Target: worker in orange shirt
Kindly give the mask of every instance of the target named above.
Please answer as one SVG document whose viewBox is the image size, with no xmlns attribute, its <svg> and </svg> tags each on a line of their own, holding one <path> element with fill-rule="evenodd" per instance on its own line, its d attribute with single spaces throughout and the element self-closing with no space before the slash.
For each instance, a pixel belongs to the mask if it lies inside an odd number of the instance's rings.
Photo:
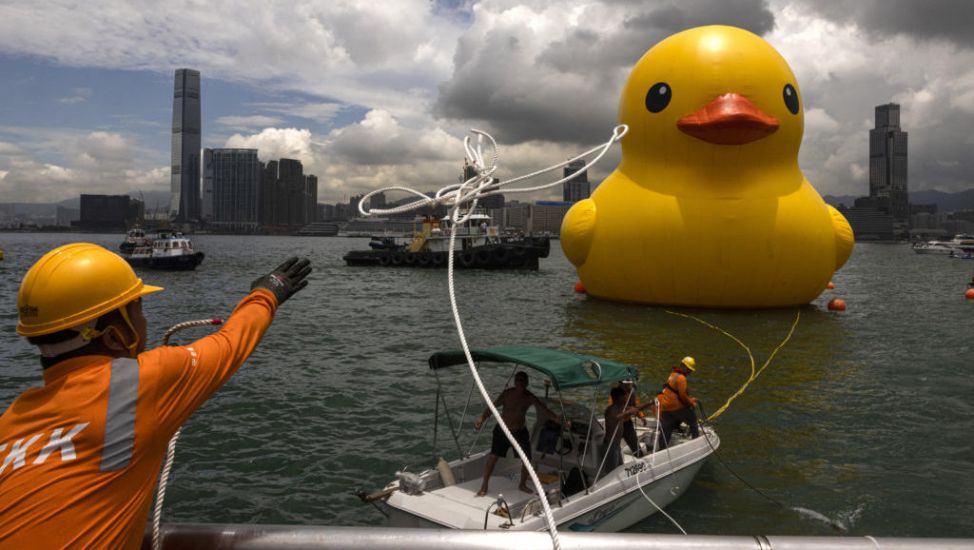
<svg viewBox="0 0 974 550">
<path fill-rule="evenodd" d="M 280 304 L 307 285 L 310 261 L 293 258 L 251 284 L 251 292 L 239 303 L 220 331 L 185 346 L 162 346 L 146 352 L 147 322 L 141 310 L 141 297 L 163 290 L 143 283 L 123 258 L 95 244 L 79 243 L 59 247 L 44 255 L 25 275 L 18 294 L 19 323 L 16 331 L 38 347 L 45 385 L 22 392 L 0 418 L 0 548 L 140 548 L 152 494 L 170 437 L 240 366 L 257 346 Z"/>
<path fill-rule="evenodd" d="M 660 438 L 660 446 L 667 445 L 675 428 L 683 421 L 689 426 L 692 438 L 699 437 L 699 430 L 698 423 L 694 408 L 698 400 L 688 394 L 688 384 L 687 377 L 696 370 L 696 363 L 694 357 L 686 356 L 681 361 L 679 365 L 674 367 L 662 389 L 655 401 L 659 403 L 661 431 Z M 623 414 L 635 414 L 639 411 L 654 407 L 655 402 L 650 402 L 645 404 L 627 409 Z"/>
</svg>

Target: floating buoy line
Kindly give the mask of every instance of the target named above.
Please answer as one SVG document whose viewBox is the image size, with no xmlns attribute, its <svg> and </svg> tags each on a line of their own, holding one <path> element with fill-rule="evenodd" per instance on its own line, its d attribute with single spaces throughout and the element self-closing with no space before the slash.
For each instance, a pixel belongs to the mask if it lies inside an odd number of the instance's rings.
<svg viewBox="0 0 974 550">
<path fill-rule="evenodd" d="M 734 335 L 720 327 L 695 316 L 669 310 L 665 310 L 668 314 L 689 319 L 701 324 L 726 336 L 743 348 L 749 358 L 750 374 L 738 390 L 731 394 L 721 407 L 708 417 L 700 404 L 701 412 L 707 422 L 713 422 L 730 407 L 734 400 L 744 393 L 751 383 L 755 381 L 771 363 L 776 355 L 791 339 L 800 321 L 801 309 L 796 309 L 795 318 L 787 334 L 781 342 L 776 346 L 760 368 L 756 368 L 756 362 L 751 348 Z M 729 466 L 720 456 L 716 449 L 711 445 L 712 452 L 724 468 L 745 485 L 752 490 L 767 500 L 787 510 L 795 512 L 802 516 L 813 518 L 830 526 L 833 530 L 845 533 L 849 530 L 842 522 L 829 518 L 823 514 L 807 508 L 787 505 L 781 501 L 770 496 L 747 481 Z"/>
<path fill-rule="evenodd" d="M 727 410 L 733 401 L 742 394 L 752 382 L 756 380 L 765 369 L 769 366 L 776 355 L 790 340 L 800 322 L 800 309 L 796 309 L 796 316 L 786 336 L 775 348 L 760 368 L 756 368 L 756 361 L 750 348 L 737 337 L 725 330 L 698 317 L 683 313 L 667 310 L 668 314 L 689 319 L 708 327 L 726 336 L 743 348 L 749 358 L 750 375 L 736 392 L 729 396 L 725 403 L 705 420 L 713 421 Z"/>
</svg>

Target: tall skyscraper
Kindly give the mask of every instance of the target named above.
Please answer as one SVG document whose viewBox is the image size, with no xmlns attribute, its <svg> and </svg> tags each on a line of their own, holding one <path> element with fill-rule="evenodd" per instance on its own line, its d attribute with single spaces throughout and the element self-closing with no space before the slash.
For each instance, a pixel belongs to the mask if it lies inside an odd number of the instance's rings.
<svg viewBox="0 0 974 550">
<path fill-rule="evenodd" d="M 909 208 L 907 173 L 908 143 L 908 133 L 900 130 L 900 105 L 892 103 L 875 107 L 875 128 L 869 131 L 870 172 L 869 176 L 870 196 L 874 203 L 887 208 L 894 221 L 898 223 L 908 223 L 910 213 Z"/>
<path fill-rule="evenodd" d="M 175 74 L 173 108 L 170 218 L 178 222 L 191 222 L 201 219 L 200 181 L 201 171 L 200 153 L 201 143 L 200 72 L 192 69 L 176 69 Z"/>
<path fill-rule="evenodd" d="M 234 230 L 252 231 L 256 229 L 258 222 L 258 198 L 261 169 L 256 149 L 208 149 L 204 149 L 204 213 L 208 210 L 207 199 L 211 197 L 212 203 L 212 213 L 209 219 L 213 224 Z M 207 189 L 212 191 L 211 196 L 207 195 Z"/>
<path fill-rule="evenodd" d="M 317 221 L 318 180 L 316 176 L 310 174 L 305 176 L 305 204 L 307 212 L 307 223 L 312 223 Z"/>
<path fill-rule="evenodd" d="M 277 205 L 276 188 L 277 180 L 277 161 L 272 160 L 265 163 L 260 162 L 261 176 L 258 188 L 258 220 L 260 225 L 265 226 L 275 226 L 277 223 L 276 215 Z"/>
<path fill-rule="evenodd" d="M 580 159 L 571 162 L 565 166 L 563 177 L 567 177 L 577 173 L 579 174 L 575 177 L 563 183 L 563 201 L 573 203 L 588 198 L 591 194 L 591 189 L 590 184 L 587 178 L 587 172 L 579 173 L 578 172 L 585 166 L 585 162 Z"/>
<path fill-rule="evenodd" d="M 298 160 L 281 158 L 278 165 L 278 179 L 281 190 L 286 194 L 286 198 L 283 209 L 279 210 L 282 218 L 278 220 L 278 224 L 286 224 L 292 227 L 299 227 L 308 224 L 306 200 L 306 183 L 303 171 L 303 164 Z"/>
</svg>

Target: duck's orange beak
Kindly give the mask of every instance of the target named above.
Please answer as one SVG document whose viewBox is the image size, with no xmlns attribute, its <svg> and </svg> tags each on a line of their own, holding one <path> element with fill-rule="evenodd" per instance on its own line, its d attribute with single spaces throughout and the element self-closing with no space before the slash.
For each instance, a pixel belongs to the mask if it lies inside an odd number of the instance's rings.
<svg viewBox="0 0 974 550">
<path fill-rule="evenodd" d="M 686 134 L 710 143 L 721 145 L 740 145 L 761 139 L 775 132 L 779 126 L 778 120 L 762 111 L 746 98 L 735 93 L 728 93 L 719 96 L 697 111 L 681 118 L 677 122 L 677 127 Z"/>
</svg>

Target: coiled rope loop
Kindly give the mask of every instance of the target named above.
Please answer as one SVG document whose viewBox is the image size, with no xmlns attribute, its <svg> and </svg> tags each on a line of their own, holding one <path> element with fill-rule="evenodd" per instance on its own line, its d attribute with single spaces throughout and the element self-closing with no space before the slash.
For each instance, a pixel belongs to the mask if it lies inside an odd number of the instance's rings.
<svg viewBox="0 0 974 550">
<path fill-rule="evenodd" d="M 629 128 L 625 125 L 619 125 L 614 128 L 610 139 L 603 144 L 588 150 L 565 161 L 528 174 L 504 181 L 497 180 L 492 176 L 496 171 L 499 157 L 496 141 L 486 132 L 476 129 L 471 129 L 472 137 L 468 135 L 464 139 L 464 146 L 466 157 L 474 169 L 475 175 L 463 182 L 442 187 L 431 197 L 413 188 L 402 186 L 389 186 L 374 190 L 364 195 L 359 201 L 358 210 L 364 216 L 375 216 L 395 214 L 414 210 L 426 206 L 444 205 L 451 207 L 470 202 L 472 206 L 458 217 L 455 210 L 451 219 L 455 224 L 465 222 L 476 207 L 478 199 L 502 193 L 522 193 L 535 192 L 559 185 L 575 177 L 579 173 L 584 172 L 601 160 L 612 145 L 621 140 L 628 132 Z M 563 167 L 570 163 L 592 155 L 598 153 L 575 173 L 552 182 L 534 186 L 518 188 L 507 188 L 509 185 L 538 176 Z M 416 196 L 417 200 L 392 208 L 366 208 L 370 198 L 374 195 L 388 191 L 400 191 Z"/>
</svg>

